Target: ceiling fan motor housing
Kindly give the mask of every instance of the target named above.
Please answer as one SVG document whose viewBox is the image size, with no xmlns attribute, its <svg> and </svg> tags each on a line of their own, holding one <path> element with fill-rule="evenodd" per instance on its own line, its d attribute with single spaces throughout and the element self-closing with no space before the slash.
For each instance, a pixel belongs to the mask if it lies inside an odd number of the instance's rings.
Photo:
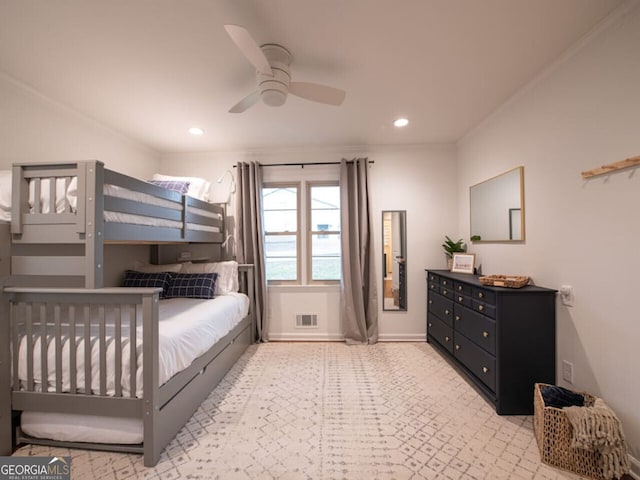
<svg viewBox="0 0 640 480">
<path fill-rule="evenodd" d="M 280 106 L 284 104 L 289 90 L 290 78 L 289 67 L 291 60 L 291 54 L 287 49 L 279 45 L 273 44 L 265 44 L 260 47 L 268 61 L 274 75 L 270 75 L 257 72 L 258 87 L 263 103 L 270 106 Z"/>
</svg>

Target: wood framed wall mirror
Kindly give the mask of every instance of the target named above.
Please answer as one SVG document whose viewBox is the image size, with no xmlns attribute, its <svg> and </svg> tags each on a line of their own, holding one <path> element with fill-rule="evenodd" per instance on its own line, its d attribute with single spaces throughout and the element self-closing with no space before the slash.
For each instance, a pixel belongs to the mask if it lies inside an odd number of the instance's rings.
<svg viewBox="0 0 640 480">
<path fill-rule="evenodd" d="M 470 237 L 472 242 L 520 242 L 525 240 L 524 207 L 524 168 L 520 166 L 470 187 Z"/>
<path fill-rule="evenodd" d="M 383 265 L 383 311 L 407 311 L 407 278 L 406 271 L 407 267 L 406 248 L 406 211 L 402 210 L 382 211 Z"/>
</svg>

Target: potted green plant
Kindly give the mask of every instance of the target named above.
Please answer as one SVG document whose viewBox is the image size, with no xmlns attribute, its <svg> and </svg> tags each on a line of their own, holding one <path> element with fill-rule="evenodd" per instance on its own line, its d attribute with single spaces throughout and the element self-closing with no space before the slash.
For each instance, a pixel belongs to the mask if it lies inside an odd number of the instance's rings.
<svg viewBox="0 0 640 480">
<path fill-rule="evenodd" d="M 456 240 L 458 241 L 453 241 L 449 236 L 445 236 L 445 241 L 442 245 L 443 249 L 445 250 L 445 254 L 447 258 L 447 268 L 451 269 L 452 265 L 453 255 L 455 253 L 461 253 L 466 252 L 466 245 L 462 239 Z"/>
</svg>

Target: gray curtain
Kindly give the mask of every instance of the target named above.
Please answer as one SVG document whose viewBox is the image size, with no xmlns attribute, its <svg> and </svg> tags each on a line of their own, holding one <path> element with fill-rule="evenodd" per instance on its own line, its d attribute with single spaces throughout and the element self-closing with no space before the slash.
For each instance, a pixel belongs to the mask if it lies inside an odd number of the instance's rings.
<svg viewBox="0 0 640 480">
<path fill-rule="evenodd" d="M 376 343 L 378 338 L 378 324 L 377 291 L 373 242 L 372 222 L 370 209 L 368 177 L 368 161 L 365 157 L 349 161 L 342 159 L 340 171 L 341 210 L 342 281 L 341 298 L 341 319 L 345 341 L 350 344 Z"/>
<path fill-rule="evenodd" d="M 255 296 L 256 340 L 264 342 L 268 342 L 268 322 L 267 289 L 265 272 L 262 215 L 262 172 L 260 164 L 255 162 L 238 162 L 237 167 L 236 214 L 237 252 L 237 259 L 239 263 L 253 264 L 255 277 Z"/>
</svg>

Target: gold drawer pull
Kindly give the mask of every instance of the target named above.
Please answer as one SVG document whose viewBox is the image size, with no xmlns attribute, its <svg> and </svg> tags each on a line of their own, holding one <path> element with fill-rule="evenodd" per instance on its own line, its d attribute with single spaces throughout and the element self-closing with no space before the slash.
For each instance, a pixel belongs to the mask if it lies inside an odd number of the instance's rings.
<svg viewBox="0 0 640 480">
<path fill-rule="evenodd" d="M 478 294 L 478 298 L 480 298 L 480 299 L 484 298 L 484 296 L 483 292 L 479 292 Z"/>
<path fill-rule="evenodd" d="M 430 321 L 428 324 L 429 329 L 430 328 L 432 327 L 432 323 Z"/>
<path fill-rule="evenodd" d="M 456 315 L 455 318 L 456 321 L 459 321 L 461 317 L 458 315 Z"/>
<path fill-rule="evenodd" d="M 487 331 L 483 331 L 483 334 L 482 334 L 484 338 L 486 338 L 490 335 L 489 334 Z"/>
<path fill-rule="evenodd" d="M 447 281 L 445 279 L 443 282 L 443 285 L 447 286 L 445 285 L 447 285 Z"/>
<path fill-rule="evenodd" d="M 445 315 L 449 315 L 450 313 L 451 312 L 447 309 L 445 309 Z"/>
<path fill-rule="evenodd" d="M 482 368 L 483 373 L 487 373 L 489 372 L 489 368 L 485 367 Z"/>
<path fill-rule="evenodd" d="M 448 342 L 450 341 L 450 337 L 446 336 L 445 337 L 445 341 Z"/>
<path fill-rule="evenodd" d="M 459 302 L 462 302 L 463 301 L 463 297 L 461 296 L 459 296 L 458 299 Z"/>
<path fill-rule="evenodd" d="M 445 295 L 446 296 L 448 292 L 447 292 L 446 288 L 444 291 L 443 289 L 443 295 Z"/>
<path fill-rule="evenodd" d="M 458 291 L 462 291 L 463 288 L 460 284 L 458 287 Z"/>
<path fill-rule="evenodd" d="M 436 288 L 435 285 L 431 285 L 430 287 L 431 289 L 435 289 Z"/>
<path fill-rule="evenodd" d="M 430 304 L 434 303 L 433 302 L 430 298 L 429 303 Z"/>
<path fill-rule="evenodd" d="M 483 305 L 479 305 L 478 307 L 479 311 L 483 311 L 484 310 L 484 306 Z"/>
<path fill-rule="evenodd" d="M 456 344 L 455 347 L 456 350 L 459 350 L 461 348 L 459 344 Z"/>
</svg>

